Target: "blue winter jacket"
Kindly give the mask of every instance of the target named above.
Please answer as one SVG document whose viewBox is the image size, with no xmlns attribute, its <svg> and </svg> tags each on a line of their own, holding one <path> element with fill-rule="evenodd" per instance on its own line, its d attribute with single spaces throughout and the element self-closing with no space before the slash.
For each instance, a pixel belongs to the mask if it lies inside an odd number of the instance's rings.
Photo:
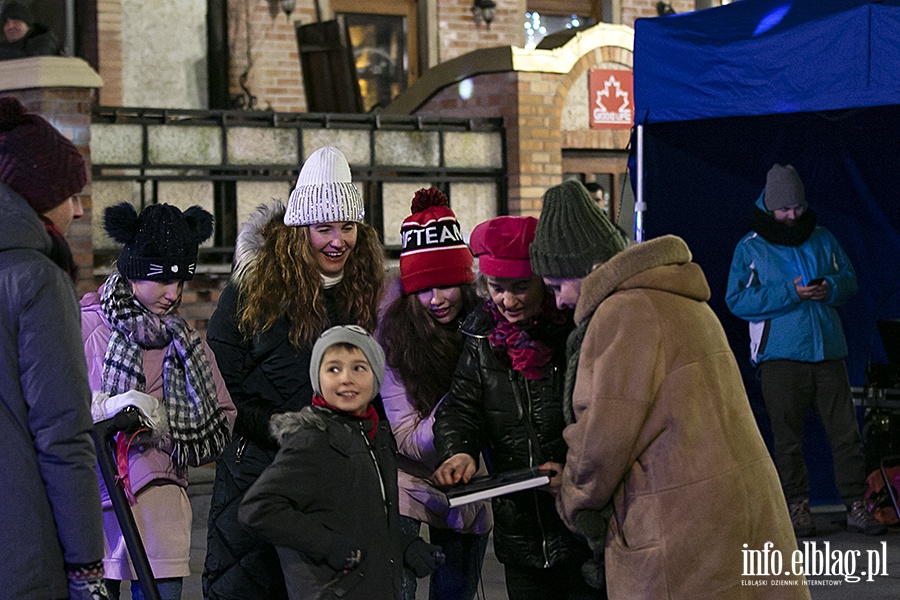
<svg viewBox="0 0 900 600">
<path fill-rule="evenodd" d="M 796 247 L 772 244 L 755 232 L 748 233 L 737 245 L 731 265 L 725 301 L 733 314 L 750 322 L 751 360 L 755 364 L 775 359 L 785 359 L 810 362 L 844 358 L 847 354 L 847 347 L 839 315 L 835 307 L 842 305 L 858 291 L 855 272 L 849 259 L 831 233 L 817 225 L 808 240 Z M 802 276 L 801 286 L 818 277 L 824 277 L 829 285 L 829 294 L 824 301 L 801 301 L 792 282 Z M 761 194 L 756 204 L 762 210 L 766 211 Z"/>
</svg>

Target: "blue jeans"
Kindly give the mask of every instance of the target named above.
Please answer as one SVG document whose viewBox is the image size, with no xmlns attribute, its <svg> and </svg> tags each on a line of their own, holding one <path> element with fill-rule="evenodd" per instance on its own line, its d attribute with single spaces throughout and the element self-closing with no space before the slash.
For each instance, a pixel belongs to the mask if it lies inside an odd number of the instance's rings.
<svg viewBox="0 0 900 600">
<path fill-rule="evenodd" d="M 429 600 L 471 600 L 475 596 L 480 580 L 481 572 L 488 540 L 488 534 L 467 534 L 448 529 L 442 529 L 429 526 L 430 543 L 441 547 L 446 557 L 445 562 L 430 575 Z M 401 600 L 415 600 L 417 587 L 416 576 L 409 570 L 404 568 L 401 592 Z M 408 517 L 401 516 L 401 532 L 418 535 L 420 522 Z"/>
<path fill-rule="evenodd" d="M 183 578 L 167 578 L 165 579 L 157 579 L 156 582 L 161 600 L 180 600 L 182 595 Z M 120 590 L 121 580 L 105 580 L 110 599 L 113 600 L 119 600 L 120 596 Z M 132 600 L 144 600 L 144 596 L 138 581 L 131 582 L 131 596 Z"/>
</svg>

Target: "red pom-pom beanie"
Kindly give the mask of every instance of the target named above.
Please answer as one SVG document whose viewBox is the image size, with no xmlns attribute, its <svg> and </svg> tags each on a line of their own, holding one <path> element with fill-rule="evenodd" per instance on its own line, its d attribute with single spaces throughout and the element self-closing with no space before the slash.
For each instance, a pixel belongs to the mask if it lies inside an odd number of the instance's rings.
<svg viewBox="0 0 900 600">
<path fill-rule="evenodd" d="M 462 236 L 460 227 L 444 193 L 433 187 L 416 192 L 411 205 L 412 214 L 401 225 L 401 241 L 400 268 L 403 293 L 408 294 L 431 288 L 456 286 L 474 282 L 473 257 Z"/>
</svg>

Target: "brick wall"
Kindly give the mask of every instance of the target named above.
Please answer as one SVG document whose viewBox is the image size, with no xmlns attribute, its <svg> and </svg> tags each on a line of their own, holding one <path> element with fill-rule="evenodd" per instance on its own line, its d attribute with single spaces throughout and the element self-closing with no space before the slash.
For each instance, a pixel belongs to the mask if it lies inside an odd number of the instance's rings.
<svg viewBox="0 0 900 600">
<path fill-rule="evenodd" d="M 298 19 L 307 24 L 316 20 L 313 0 L 300 0 L 289 22 L 274 0 L 228 0 L 231 69 L 230 92 L 240 94 L 239 78 L 247 66 L 247 22 L 250 26 L 250 47 L 253 65 L 248 77 L 249 92 L 255 96 L 258 108 L 271 108 L 278 111 L 302 111 L 306 109 L 293 22 Z M 497 3 L 494 20 L 489 30 L 484 25 L 475 28 L 471 12 L 472 0 L 440 0 L 436 5 L 438 28 L 438 61 L 443 62 L 480 48 L 499 46 L 523 46 L 525 41 L 523 24 L 528 0 L 506 0 Z M 98 72 L 105 82 L 99 96 L 99 104 L 119 106 L 122 102 L 122 0 L 97 0 Z M 621 23 L 632 26 L 636 18 L 656 16 L 655 0 L 623 0 Z M 678 13 L 693 11 L 694 0 L 671 0 L 671 4 Z"/>
<path fill-rule="evenodd" d="M 585 54 L 575 64 L 569 73 L 510 72 L 480 75 L 472 78 L 473 92 L 468 99 L 460 97 L 458 86 L 449 86 L 438 93 L 419 110 L 418 114 L 450 116 L 502 117 L 506 128 L 506 137 L 508 184 L 508 210 L 510 214 L 539 216 L 544 191 L 562 180 L 562 146 L 584 149 L 623 149 L 628 142 L 628 132 L 583 130 L 561 134 L 562 111 L 570 89 L 587 69 L 615 64 L 630 68 L 632 64 L 632 53 L 619 47 L 602 47 Z"/>
<path fill-rule="evenodd" d="M 621 23 L 633 27 L 635 19 L 640 18 L 650 18 L 659 16 L 656 9 L 657 0 L 624 0 L 622 3 L 622 19 Z M 668 0 L 668 2 L 676 12 L 680 14 L 695 11 L 695 0 Z"/>
<path fill-rule="evenodd" d="M 182 299 L 182 305 L 178 312 L 187 322 L 201 332 L 205 332 L 207 328 L 209 319 L 216 307 L 220 296 L 227 282 L 227 275 L 217 276 L 198 274 L 190 281 L 186 283 Z"/>
<path fill-rule="evenodd" d="M 472 0 L 442 0 L 437 3 L 438 37 L 438 61 L 443 62 L 477 49 L 500 46 L 523 46 L 525 42 L 524 19 L 526 0 L 505 0 L 497 3 L 494 19 L 489 29 L 483 24 L 477 28 L 473 22 L 471 8 L 473 4 Z"/>
<path fill-rule="evenodd" d="M 98 59 L 97 70 L 104 83 L 98 97 L 99 105 L 117 106 L 122 104 L 123 92 L 122 80 L 123 72 L 122 25 L 122 0 L 97 0 L 97 30 L 98 36 L 97 55 Z"/>
<path fill-rule="evenodd" d="M 299 2 L 289 21 L 286 15 L 279 11 L 273 14 L 272 6 L 279 4 L 263 0 L 229 0 L 230 90 L 232 94 L 242 94 L 239 78 L 248 65 L 248 39 L 252 64 L 247 82 L 251 94 L 256 96 L 256 108 L 270 108 L 276 111 L 299 112 L 307 110 L 296 40 L 294 21 L 299 20 L 305 23 L 315 22 L 314 4 L 310 1 Z M 249 22 L 249 38 L 247 27 Z"/>
</svg>

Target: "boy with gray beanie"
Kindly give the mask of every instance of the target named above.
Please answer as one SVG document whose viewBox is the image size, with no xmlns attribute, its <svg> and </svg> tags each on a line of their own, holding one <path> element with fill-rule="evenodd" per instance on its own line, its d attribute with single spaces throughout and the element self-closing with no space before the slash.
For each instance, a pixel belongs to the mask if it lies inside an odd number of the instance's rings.
<svg viewBox="0 0 900 600">
<path fill-rule="evenodd" d="M 281 447 L 275 459 L 246 493 L 239 512 L 240 522 L 277 548 L 290 600 L 320 598 L 323 591 L 329 588 L 335 597 L 364 600 L 394 600 L 399 594 L 403 563 L 419 577 L 428 575 L 444 560 L 439 548 L 417 537 L 402 536 L 399 525 L 396 449 L 388 422 L 381 420 L 371 402 L 378 394 L 384 378 L 385 360 L 382 348 L 364 328 L 353 325 L 333 327 L 323 332 L 313 347 L 309 373 L 314 393 L 312 404 L 298 412 L 279 414 L 272 419 L 271 432 Z"/>
<path fill-rule="evenodd" d="M 606 582 L 609 597 L 696 598 L 715 590 L 718 597 L 758 597 L 771 593 L 768 587 L 742 588 L 741 548 L 762 549 L 768 542 L 787 556 L 797 548 L 776 473 L 749 406 L 738 368 L 720 324 L 707 304 L 711 290 L 683 239 L 669 235 L 627 248 L 619 233 L 578 182 L 567 182 L 547 190 L 531 253 L 532 268 L 554 292 L 559 306 L 575 307 L 576 330 L 570 335 L 566 398 L 572 423 L 563 431 L 568 450 L 556 506 L 568 528 L 601 535 L 597 514 L 611 504 L 605 553 Z M 808 587 L 784 587 L 782 598 L 809 598 Z M 802 576 L 780 575 L 782 579 L 802 580 Z M 716 553 L 711 548 L 736 549 Z"/>
</svg>

